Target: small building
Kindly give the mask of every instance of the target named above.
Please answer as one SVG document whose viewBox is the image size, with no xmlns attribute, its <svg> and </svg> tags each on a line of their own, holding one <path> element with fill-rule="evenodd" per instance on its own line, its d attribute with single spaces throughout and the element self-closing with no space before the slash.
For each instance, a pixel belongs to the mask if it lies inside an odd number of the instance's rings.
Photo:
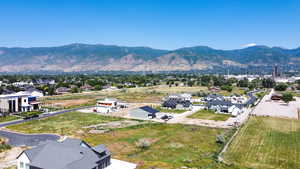
<svg viewBox="0 0 300 169">
<path fill-rule="evenodd" d="M 103 113 L 109 113 L 115 111 L 118 107 L 118 101 L 117 99 L 109 98 L 105 98 L 107 99 L 97 101 L 96 106 L 95 108 L 96 112 Z"/>
<path fill-rule="evenodd" d="M 150 107 L 151 106 L 145 106 L 141 107 L 138 108 L 134 109 L 133 109 L 129 111 L 129 116 L 133 118 L 144 119 L 149 119 L 156 118 L 156 115 L 159 111 Z"/>
<path fill-rule="evenodd" d="M 36 147 L 23 151 L 17 158 L 17 168 L 20 169 L 103 169 L 111 165 L 111 155 L 107 148 L 103 145 L 100 145 L 93 147 L 89 145 L 85 142 L 81 140 L 68 138 L 63 141 L 59 142 L 55 141 L 48 141 Z"/>
</svg>

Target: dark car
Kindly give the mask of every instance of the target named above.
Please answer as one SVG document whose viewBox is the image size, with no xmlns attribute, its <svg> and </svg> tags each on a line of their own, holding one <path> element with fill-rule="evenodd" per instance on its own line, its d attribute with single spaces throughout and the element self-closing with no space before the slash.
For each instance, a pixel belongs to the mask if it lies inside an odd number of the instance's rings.
<svg viewBox="0 0 300 169">
<path fill-rule="evenodd" d="M 38 118 L 40 116 L 38 114 L 34 114 L 34 115 L 24 117 L 23 119 L 26 120 L 34 118 Z"/>
</svg>

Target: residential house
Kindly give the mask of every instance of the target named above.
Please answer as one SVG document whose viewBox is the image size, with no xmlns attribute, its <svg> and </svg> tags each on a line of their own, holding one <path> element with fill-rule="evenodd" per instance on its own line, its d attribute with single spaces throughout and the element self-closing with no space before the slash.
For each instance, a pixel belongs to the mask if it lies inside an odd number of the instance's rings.
<svg viewBox="0 0 300 169">
<path fill-rule="evenodd" d="M 19 94 L 23 94 L 32 96 L 37 98 L 42 97 L 44 96 L 43 92 L 37 89 L 33 88 L 30 88 L 25 91 L 21 91 L 17 93 Z"/>
<path fill-rule="evenodd" d="M 60 142 L 54 141 L 48 141 L 41 144 L 36 147 L 23 151 L 17 158 L 17 168 L 20 169 L 102 169 L 106 168 L 111 165 L 111 155 L 107 148 L 103 145 L 100 145 L 93 147 L 81 140 L 68 138 Z"/>
<path fill-rule="evenodd" d="M 163 102 L 162 107 L 173 109 L 190 109 L 192 105 L 192 103 L 191 102 L 187 100 L 183 100 L 175 98 L 170 98 L 172 99 L 169 99 Z"/>
<path fill-rule="evenodd" d="M 15 94 L 4 95 L 0 95 L 0 112 L 7 112 L 11 113 L 18 112 L 25 112 L 34 110 L 38 110 L 40 108 L 39 105 L 40 104 L 36 99 L 36 97 L 27 94 L 17 93 L 13 93 Z"/>
<path fill-rule="evenodd" d="M 34 84 L 41 85 L 54 85 L 55 84 L 55 80 L 51 79 L 38 79 L 36 80 L 32 80 L 33 85 Z"/>
<path fill-rule="evenodd" d="M 156 117 L 156 115 L 159 111 L 149 106 L 144 106 L 142 107 L 138 107 L 140 108 L 133 109 L 129 111 L 129 116 L 133 118 L 144 119 L 151 119 Z"/>
<path fill-rule="evenodd" d="M 33 83 L 31 82 L 26 82 L 20 81 L 22 82 L 16 82 L 12 83 L 13 86 L 20 87 L 33 86 Z"/>
<path fill-rule="evenodd" d="M 105 98 L 107 99 L 97 101 L 95 109 L 96 112 L 103 113 L 108 113 L 112 112 L 116 110 L 118 105 L 118 101 L 117 99 L 109 98 Z"/>
<path fill-rule="evenodd" d="M 193 96 L 189 93 L 183 93 L 181 94 L 172 94 L 167 96 L 164 100 L 175 99 L 181 100 L 184 101 L 191 101 L 192 97 Z"/>
<path fill-rule="evenodd" d="M 80 87 L 83 91 L 90 91 L 96 89 L 94 87 L 88 84 L 86 84 Z"/>
<path fill-rule="evenodd" d="M 58 88 L 54 91 L 58 94 L 63 94 L 70 93 L 71 89 L 66 87 L 60 87 Z"/>
<path fill-rule="evenodd" d="M 211 100 L 207 102 L 207 107 L 208 109 L 216 111 L 216 113 L 218 113 L 231 114 L 232 116 L 236 116 L 241 113 L 242 113 L 243 104 L 233 104 L 232 102 L 225 100 Z"/>
</svg>

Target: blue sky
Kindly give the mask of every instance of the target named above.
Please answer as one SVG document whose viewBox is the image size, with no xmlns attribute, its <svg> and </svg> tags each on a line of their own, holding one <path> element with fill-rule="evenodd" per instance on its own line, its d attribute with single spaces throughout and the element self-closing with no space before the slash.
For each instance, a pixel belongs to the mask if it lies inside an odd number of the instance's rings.
<svg viewBox="0 0 300 169">
<path fill-rule="evenodd" d="M 130 46 L 146 46 L 163 49 L 172 49 L 184 47 L 203 45 L 219 49 L 231 49 L 242 48 L 244 45 L 253 43 L 261 45 L 275 46 L 279 46 L 287 48 L 295 48 L 300 46 L 300 0 L 80 0 L 2 0 L 0 4 L 0 46 L 5 46 L 9 47 L 18 46 L 24 47 L 39 46 L 57 46 L 72 43 L 107 44 Z"/>
</svg>

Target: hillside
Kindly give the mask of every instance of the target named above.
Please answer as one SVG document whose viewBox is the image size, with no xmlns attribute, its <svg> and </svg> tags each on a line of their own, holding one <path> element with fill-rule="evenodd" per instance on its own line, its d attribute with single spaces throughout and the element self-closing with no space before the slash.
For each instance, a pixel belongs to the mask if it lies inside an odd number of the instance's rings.
<svg viewBox="0 0 300 169">
<path fill-rule="evenodd" d="M 146 47 L 129 47 L 101 45 L 75 44 L 65 45 L 66 46 L 51 47 L 17 48 L 10 48 L 0 47 L 0 72 L 49 71 L 75 72 L 84 71 L 164 71 L 187 70 L 201 70 L 210 69 L 214 67 L 246 67 L 250 65 L 264 66 L 268 66 L 276 64 L 281 65 L 300 65 L 300 48 L 294 49 L 285 49 L 277 47 L 257 46 L 235 50 L 218 50 L 204 46 L 199 46 L 179 49 L 170 51 L 154 49 Z"/>
</svg>

